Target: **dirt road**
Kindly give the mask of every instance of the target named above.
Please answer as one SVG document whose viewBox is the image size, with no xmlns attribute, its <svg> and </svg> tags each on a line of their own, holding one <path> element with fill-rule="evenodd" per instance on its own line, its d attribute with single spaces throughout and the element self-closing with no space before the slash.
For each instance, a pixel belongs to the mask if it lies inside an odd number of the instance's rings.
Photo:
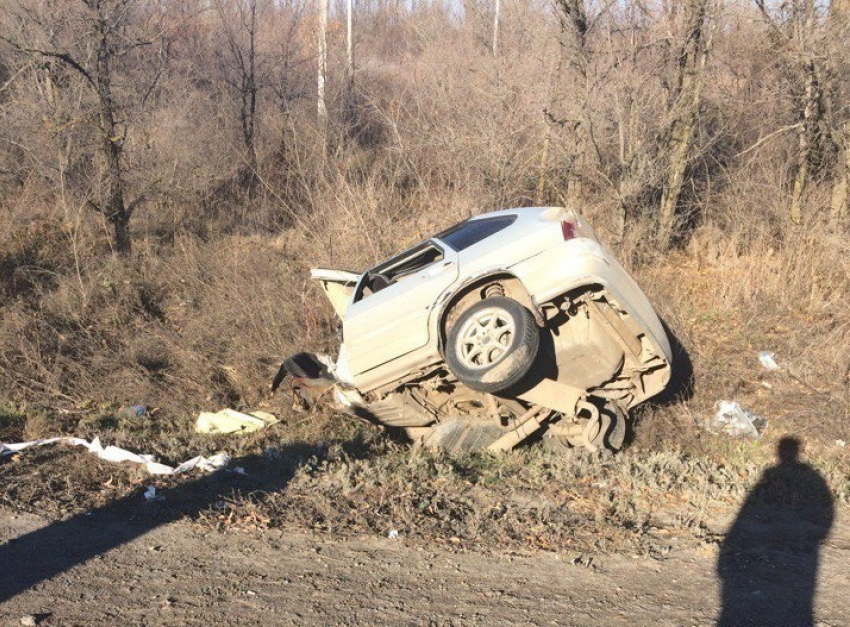
<svg viewBox="0 0 850 627">
<path fill-rule="evenodd" d="M 721 585 L 715 573 L 717 545 L 672 550 L 662 558 L 611 555 L 587 556 L 539 554 L 460 553 L 410 544 L 402 535 L 396 539 L 369 537 L 335 539 L 327 536 L 281 531 L 206 532 L 187 522 L 171 522 L 139 532 L 132 524 L 114 520 L 107 523 L 94 516 L 46 526 L 34 516 L 0 514 L 0 625 L 20 625 L 22 616 L 33 615 L 44 625 L 520 625 L 620 626 L 655 625 L 684 626 L 713 624 L 721 606 Z M 850 624 L 850 580 L 845 576 L 850 556 L 850 525 L 842 512 L 820 552 L 819 577 L 815 601 L 816 625 L 835 627 Z M 789 563 L 787 553 L 779 570 L 767 554 L 760 558 L 765 570 L 774 572 L 756 589 L 745 591 L 755 602 L 740 605 L 739 625 L 777 624 L 775 616 L 763 622 L 746 611 L 762 602 L 781 608 L 794 600 L 785 574 L 800 572 L 800 564 Z M 782 625 L 809 624 L 804 616 L 791 614 Z"/>
</svg>

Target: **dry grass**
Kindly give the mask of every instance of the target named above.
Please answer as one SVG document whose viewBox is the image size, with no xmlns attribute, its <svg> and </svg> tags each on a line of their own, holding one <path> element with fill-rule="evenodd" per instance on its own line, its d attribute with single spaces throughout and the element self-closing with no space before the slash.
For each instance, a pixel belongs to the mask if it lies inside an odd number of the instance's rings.
<svg viewBox="0 0 850 627">
<path fill-rule="evenodd" d="M 294 412 L 286 395 L 267 398 L 266 387 L 282 356 L 301 349 L 334 351 L 334 319 L 318 291 L 305 280 L 309 266 L 349 259 L 359 268 L 455 218 L 402 213 L 397 225 L 368 191 L 342 187 L 350 202 L 345 219 L 362 222 L 375 236 L 375 246 L 361 246 L 343 230 L 331 206 L 277 236 L 231 234 L 206 240 L 184 232 L 166 243 L 152 238 L 139 242 L 133 262 L 122 262 L 93 248 L 74 261 L 57 259 L 51 275 L 14 286 L 14 299 L 4 302 L 0 346 L 6 408 L 0 415 L 0 435 L 4 441 L 71 434 L 154 454 L 172 465 L 197 454 L 226 450 L 250 471 L 247 479 L 224 480 L 222 488 L 188 515 L 213 528 L 285 526 L 334 533 L 387 533 L 394 528 L 408 538 L 466 548 L 499 546 L 515 549 L 664 551 L 671 541 L 702 542 L 718 533 L 773 456 L 774 444 L 785 434 L 795 434 L 806 442 L 806 456 L 821 471 L 839 501 L 847 501 L 850 452 L 835 440 L 850 441 L 847 345 L 850 339 L 848 263 L 842 238 L 818 226 L 779 239 L 743 229 L 729 235 L 708 224 L 695 234 L 688 249 L 661 256 L 637 242 L 621 241 L 622 254 L 687 352 L 695 374 L 691 394 L 640 408 L 631 444 L 620 456 L 556 456 L 534 445 L 503 457 L 448 458 L 394 443 L 371 428 L 337 416 Z M 137 495 L 149 483 L 164 489 L 193 484 L 197 476 L 155 480 L 136 468 L 102 464 L 80 451 L 50 448 L 3 460 L 3 506 L 62 518 Z M 282 418 L 281 424 L 246 438 L 200 436 L 191 430 L 197 411 L 225 407 L 264 407 Z M 701 427 L 719 399 L 735 400 L 770 420 L 763 440 L 740 442 L 709 434 Z M 757 361 L 758 351 L 772 350 L 785 370 L 767 373 Z M 150 408 L 142 418 L 119 412 L 121 406 L 139 404 Z M 319 247 L 326 232 L 333 232 L 343 248 Z M 59 255 L 57 247 L 39 249 L 43 255 Z"/>
</svg>

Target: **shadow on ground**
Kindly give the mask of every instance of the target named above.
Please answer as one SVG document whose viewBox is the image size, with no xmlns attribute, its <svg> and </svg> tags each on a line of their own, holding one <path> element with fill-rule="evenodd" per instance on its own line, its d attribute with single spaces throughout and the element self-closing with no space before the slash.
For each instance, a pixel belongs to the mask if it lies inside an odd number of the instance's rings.
<svg viewBox="0 0 850 627">
<path fill-rule="evenodd" d="M 157 527 L 185 517 L 192 517 L 237 492 L 245 493 L 259 491 L 268 493 L 284 490 L 294 476 L 297 469 L 312 457 L 322 458 L 325 448 L 299 443 L 281 446 L 273 457 L 253 456 L 232 460 L 230 467 L 244 467 L 245 474 L 221 470 L 161 492 L 163 500 L 146 502 L 142 488 L 125 497 L 106 506 L 45 527 L 9 541 L 0 548 L 0 604 L 38 584 L 89 560 L 136 539 Z M 368 453 L 362 443 L 349 443 L 346 452 L 354 458 Z"/>
<path fill-rule="evenodd" d="M 834 517 L 833 498 L 824 480 L 816 470 L 799 460 L 800 441 L 787 436 L 778 444 L 778 463 L 764 472 L 760 480 L 750 493 L 722 545 L 717 567 L 717 572 L 722 584 L 722 608 L 717 627 L 775 626 L 780 627 L 811 627 L 815 624 L 813 607 L 816 592 L 820 546 L 829 533 Z"/>
</svg>

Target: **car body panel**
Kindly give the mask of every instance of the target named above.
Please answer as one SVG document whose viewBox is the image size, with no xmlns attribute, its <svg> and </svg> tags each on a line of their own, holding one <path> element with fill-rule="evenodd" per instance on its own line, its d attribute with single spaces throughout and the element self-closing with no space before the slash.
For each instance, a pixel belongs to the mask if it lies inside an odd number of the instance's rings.
<svg viewBox="0 0 850 627">
<path fill-rule="evenodd" d="M 442 258 L 367 297 L 350 303 L 343 318 L 343 335 L 347 350 L 348 368 L 357 381 L 357 376 L 428 345 L 433 339 L 428 322 L 434 303 L 444 291 L 457 281 L 458 273 L 457 253 L 449 249 L 445 249 Z M 362 284 L 368 273 L 361 280 Z"/>
</svg>

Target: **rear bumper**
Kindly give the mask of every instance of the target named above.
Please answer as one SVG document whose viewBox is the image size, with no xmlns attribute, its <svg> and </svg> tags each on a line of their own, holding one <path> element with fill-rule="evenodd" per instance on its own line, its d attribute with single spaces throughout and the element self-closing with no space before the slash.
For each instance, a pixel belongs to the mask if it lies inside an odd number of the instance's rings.
<svg viewBox="0 0 850 627">
<path fill-rule="evenodd" d="M 523 283 L 538 305 L 549 301 L 581 287 L 596 285 L 603 287 L 622 308 L 637 322 L 659 354 L 672 364 L 672 350 L 662 324 L 645 294 L 617 260 L 607 250 L 591 239 L 577 238 L 551 248 L 536 256 L 514 265 L 510 269 Z"/>
</svg>

